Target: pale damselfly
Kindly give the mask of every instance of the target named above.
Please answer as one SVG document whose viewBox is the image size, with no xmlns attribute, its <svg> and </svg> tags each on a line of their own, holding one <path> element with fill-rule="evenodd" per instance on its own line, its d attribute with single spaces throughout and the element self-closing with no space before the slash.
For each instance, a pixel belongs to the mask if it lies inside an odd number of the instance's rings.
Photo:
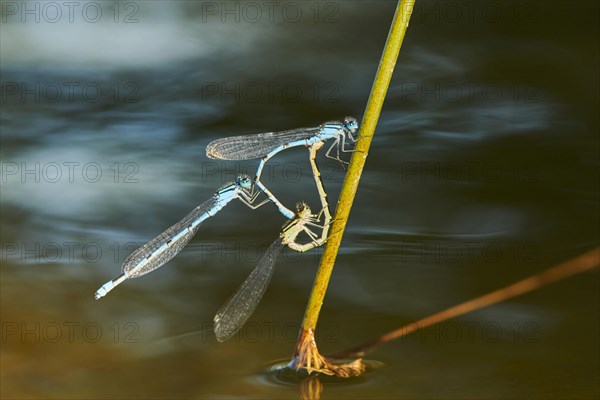
<svg viewBox="0 0 600 400">
<path fill-rule="evenodd" d="M 298 203 L 296 216 L 285 225 L 279 236 L 271 245 L 259 261 L 255 268 L 236 292 L 221 308 L 214 317 L 214 329 L 217 340 L 222 343 L 232 337 L 246 322 L 258 305 L 273 274 L 276 261 L 281 251 L 286 245 L 292 249 L 301 252 L 305 252 L 311 249 L 322 245 L 327 239 L 331 217 L 326 195 L 315 160 L 317 150 L 323 146 L 323 142 L 319 142 L 310 146 L 310 160 L 322 207 L 320 214 L 312 214 L 310 208 L 304 203 Z M 304 231 L 312 240 L 304 244 L 297 243 L 297 236 Z M 321 229 L 320 236 L 311 230 L 309 226 Z M 323 215 L 323 223 L 319 222 Z"/>
</svg>

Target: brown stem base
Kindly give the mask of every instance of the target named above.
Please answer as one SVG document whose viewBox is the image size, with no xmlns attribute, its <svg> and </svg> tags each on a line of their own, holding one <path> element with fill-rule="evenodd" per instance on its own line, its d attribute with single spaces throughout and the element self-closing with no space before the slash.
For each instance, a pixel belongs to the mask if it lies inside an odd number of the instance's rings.
<svg viewBox="0 0 600 400">
<path fill-rule="evenodd" d="M 288 366 L 297 370 L 305 369 L 308 374 L 319 373 L 344 378 L 359 376 L 365 371 L 365 366 L 360 358 L 350 363 L 342 364 L 335 364 L 319 353 L 315 339 L 313 330 L 306 330 L 302 329 L 294 357 Z"/>
</svg>

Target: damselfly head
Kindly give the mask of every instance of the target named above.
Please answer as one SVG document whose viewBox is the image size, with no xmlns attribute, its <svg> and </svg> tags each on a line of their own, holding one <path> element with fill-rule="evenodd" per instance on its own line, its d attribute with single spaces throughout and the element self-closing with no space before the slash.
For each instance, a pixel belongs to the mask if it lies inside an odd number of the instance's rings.
<svg viewBox="0 0 600 400">
<path fill-rule="evenodd" d="M 308 216 L 311 215 L 311 210 L 307 204 L 303 202 L 300 202 L 296 204 L 297 214 L 298 217 Z"/>
<path fill-rule="evenodd" d="M 251 189 L 252 187 L 252 179 L 245 175 L 242 175 L 237 177 L 236 182 L 237 185 L 244 189 Z"/>
<path fill-rule="evenodd" d="M 358 124 L 357 120 L 353 117 L 347 116 L 344 119 L 343 124 L 346 130 L 347 130 L 352 134 L 356 133 L 358 129 Z"/>
</svg>

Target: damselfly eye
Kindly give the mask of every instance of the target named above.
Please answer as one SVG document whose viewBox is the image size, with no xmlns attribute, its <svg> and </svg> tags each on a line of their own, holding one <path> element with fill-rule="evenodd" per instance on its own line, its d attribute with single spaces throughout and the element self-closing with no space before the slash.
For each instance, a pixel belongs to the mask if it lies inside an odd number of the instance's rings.
<svg viewBox="0 0 600 400">
<path fill-rule="evenodd" d="M 237 184 L 241 187 L 245 189 L 247 189 L 251 188 L 252 184 L 252 182 L 250 178 L 248 177 L 238 177 L 237 182 Z"/>
<path fill-rule="evenodd" d="M 344 125 L 351 133 L 355 133 L 358 129 L 358 124 L 356 119 L 352 117 L 346 117 L 344 120 Z"/>
<path fill-rule="evenodd" d="M 311 212 L 310 208 L 308 206 L 305 202 L 300 202 L 296 204 L 297 214 L 300 215 L 305 214 L 307 211 L 309 215 Z"/>
</svg>

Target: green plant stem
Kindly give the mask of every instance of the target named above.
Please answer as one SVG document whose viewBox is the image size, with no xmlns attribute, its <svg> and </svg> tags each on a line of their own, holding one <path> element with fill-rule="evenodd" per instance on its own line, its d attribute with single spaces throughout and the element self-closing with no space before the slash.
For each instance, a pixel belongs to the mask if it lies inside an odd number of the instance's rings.
<svg viewBox="0 0 600 400">
<path fill-rule="evenodd" d="M 348 168 L 339 199 L 331 231 L 320 263 L 304 317 L 302 328 L 306 331 L 315 329 L 323 301 L 338 252 L 345 227 L 356 193 L 360 179 L 375 130 L 397 59 L 414 5 L 414 0 L 408 1 L 399 1 L 370 95 L 362 121 L 358 140 Z"/>
</svg>

